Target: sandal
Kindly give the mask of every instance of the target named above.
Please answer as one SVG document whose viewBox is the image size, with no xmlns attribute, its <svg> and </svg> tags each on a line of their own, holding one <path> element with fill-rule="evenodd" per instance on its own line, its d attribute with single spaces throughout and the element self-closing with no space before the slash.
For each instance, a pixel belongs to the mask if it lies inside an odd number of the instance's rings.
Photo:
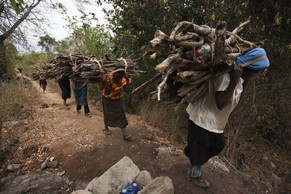
<svg viewBox="0 0 291 194">
<path fill-rule="evenodd" d="M 123 135 L 123 140 L 128 141 L 132 139 L 132 136 L 127 134 L 125 135 Z"/>
<path fill-rule="evenodd" d="M 103 132 L 107 135 L 111 135 L 111 131 L 108 131 L 110 130 L 106 128 L 102 130 L 104 131 Z"/>
<path fill-rule="evenodd" d="M 210 183 L 205 179 L 201 177 L 194 177 L 196 178 L 191 178 L 191 181 L 195 183 L 198 187 L 205 189 L 209 188 L 210 187 Z"/>
<path fill-rule="evenodd" d="M 89 113 L 86 113 L 85 115 L 86 117 L 90 117 L 93 116 Z"/>
</svg>

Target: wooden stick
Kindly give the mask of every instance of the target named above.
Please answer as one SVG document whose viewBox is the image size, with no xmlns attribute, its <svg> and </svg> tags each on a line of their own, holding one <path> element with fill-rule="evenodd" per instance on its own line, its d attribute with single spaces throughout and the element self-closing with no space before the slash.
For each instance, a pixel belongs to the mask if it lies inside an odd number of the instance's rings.
<svg viewBox="0 0 291 194">
<path fill-rule="evenodd" d="M 167 72 L 164 78 L 163 77 L 163 81 L 159 84 L 157 88 L 158 88 L 158 91 L 157 96 L 159 102 L 160 100 L 161 88 L 163 87 L 167 80 L 169 75 L 174 72 L 174 70 L 177 68 L 173 66 L 175 65 L 172 64 L 172 65 Z"/>
<path fill-rule="evenodd" d="M 155 81 L 159 78 L 160 78 L 162 74 L 160 73 L 157 74 L 149 80 L 144 83 L 136 88 L 130 93 L 133 94 L 141 90 L 142 89 L 143 89 L 147 86 L 154 82 Z"/>
<path fill-rule="evenodd" d="M 166 67 L 167 69 L 169 65 L 179 57 L 181 56 L 183 52 L 183 48 L 179 48 L 177 53 L 173 55 L 170 56 L 161 63 L 156 66 L 155 69 L 158 71 L 162 71 L 166 69 Z"/>
<path fill-rule="evenodd" d="M 225 42 L 226 45 L 228 45 L 235 42 L 235 40 L 236 40 L 234 35 L 232 34 L 236 34 L 240 32 L 244 27 L 246 25 L 251 22 L 249 21 L 251 20 L 248 20 L 242 23 L 236 28 L 232 31 L 230 36 Z"/>
</svg>

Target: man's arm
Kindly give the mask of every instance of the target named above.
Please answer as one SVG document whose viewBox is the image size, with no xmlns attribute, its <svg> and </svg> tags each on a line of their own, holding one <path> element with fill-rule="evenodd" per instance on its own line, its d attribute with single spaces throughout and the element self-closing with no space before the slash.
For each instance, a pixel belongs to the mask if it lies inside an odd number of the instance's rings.
<svg viewBox="0 0 291 194">
<path fill-rule="evenodd" d="M 233 65 L 233 69 L 232 70 L 229 74 L 230 74 L 230 82 L 226 90 L 224 91 L 216 91 L 215 93 L 215 97 L 217 108 L 221 110 L 229 103 L 231 99 L 235 88 L 241 76 L 242 72 L 242 67 L 241 67 L 237 65 Z"/>
</svg>

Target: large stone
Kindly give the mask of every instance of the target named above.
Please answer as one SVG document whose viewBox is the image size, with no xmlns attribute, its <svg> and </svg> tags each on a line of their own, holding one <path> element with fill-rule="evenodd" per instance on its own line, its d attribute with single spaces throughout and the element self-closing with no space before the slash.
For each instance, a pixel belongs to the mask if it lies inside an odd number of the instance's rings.
<svg viewBox="0 0 291 194">
<path fill-rule="evenodd" d="M 40 172 L 42 173 L 35 174 L 31 173 L 23 175 L 17 176 L 10 176 L 5 178 L 7 179 L 1 179 L 0 184 L 1 185 L 0 190 L 0 194 L 6 194 L 27 193 L 49 193 L 51 194 L 64 193 L 68 187 L 64 178 L 55 173 L 45 172 Z"/>
<path fill-rule="evenodd" d="M 135 179 L 138 175 L 140 171 L 139 169 L 133 162 L 129 157 L 125 156 L 118 162 L 109 169 L 102 175 L 98 178 L 97 179 L 93 179 L 88 185 L 85 190 L 88 191 L 92 192 L 94 194 L 115 194 L 120 193 L 121 189 L 125 185 L 130 181 L 134 181 Z"/>
<path fill-rule="evenodd" d="M 135 180 L 136 183 L 141 187 L 145 187 L 147 185 L 153 180 L 150 173 L 148 171 L 144 170 L 142 171 L 140 171 L 140 172 L 136 179 Z"/>
<path fill-rule="evenodd" d="M 224 171 L 225 172 L 230 173 L 230 170 L 222 160 L 218 158 L 220 157 L 216 156 L 213 156 L 215 157 L 210 158 L 206 164 L 205 166 L 210 166 L 211 168 L 220 169 Z"/>
<path fill-rule="evenodd" d="M 138 194 L 174 194 L 174 189 L 172 181 L 169 177 L 165 177 L 166 176 L 162 177 L 158 177 L 153 180 L 148 184 L 145 188 L 138 192 Z"/>
<path fill-rule="evenodd" d="M 11 171 L 21 168 L 23 165 L 21 164 L 11 164 L 7 166 L 7 169 Z"/>
</svg>

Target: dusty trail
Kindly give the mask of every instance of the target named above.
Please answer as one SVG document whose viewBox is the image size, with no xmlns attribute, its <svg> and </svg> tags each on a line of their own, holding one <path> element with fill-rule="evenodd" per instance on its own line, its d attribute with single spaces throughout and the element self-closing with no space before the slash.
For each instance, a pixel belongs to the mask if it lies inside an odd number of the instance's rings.
<svg viewBox="0 0 291 194">
<path fill-rule="evenodd" d="M 141 170 L 145 169 L 151 173 L 152 177 L 163 176 L 168 176 L 172 179 L 176 194 L 217 193 L 243 193 L 241 194 L 255 193 L 250 189 L 254 189 L 253 183 L 247 180 L 239 174 L 232 172 L 228 173 L 211 165 L 206 165 L 204 171 L 205 176 L 212 185 L 210 189 L 206 190 L 198 188 L 188 179 L 187 175 L 188 163 L 180 161 L 176 161 L 175 156 L 157 160 L 155 149 L 161 146 L 172 146 L 161 131 L 145 123 L 138 116 L 127 114 L 129 122 L 128 130 L 129 134 L 133 135 L 133 141 L 129 142 L 123 141 L 121 137 L 121 130 L 118 128 L 111 128 L 112 135 L 108 136 L 102 133 L 103 125 L 103 116 L 101 110 L 96 107 L 90 106 L 90 110 L 92 114 L 91 118 L 85 117 L 83 109 L 79 115 L 75 111 L 75 105 L 74 98 L 68 99 L 69 109 L 64 108 L 59 93 L 53 92 L 49 86 L 44 94 L 40 89 L 38 83 L 33 81 L 33 84 L 40 93 L 40 102 L 48 104 L 48 108 L 43 108 L 37 107 L 33 116 L 34 128 L 33 132 L 34 136 L 33 141 L 40 147 L 49 149 L 48 155 L 54 157 L 60 162 L 59 171 L 65 172 L 69 179 L 74 181 L 76 188 L 83 189 L 92 179 L 101 175 L 124 156 L 130 157 L 133 161 Z M 153 135 L 153 139 L 148 138 L 149 133 Z"/>
</svg>

